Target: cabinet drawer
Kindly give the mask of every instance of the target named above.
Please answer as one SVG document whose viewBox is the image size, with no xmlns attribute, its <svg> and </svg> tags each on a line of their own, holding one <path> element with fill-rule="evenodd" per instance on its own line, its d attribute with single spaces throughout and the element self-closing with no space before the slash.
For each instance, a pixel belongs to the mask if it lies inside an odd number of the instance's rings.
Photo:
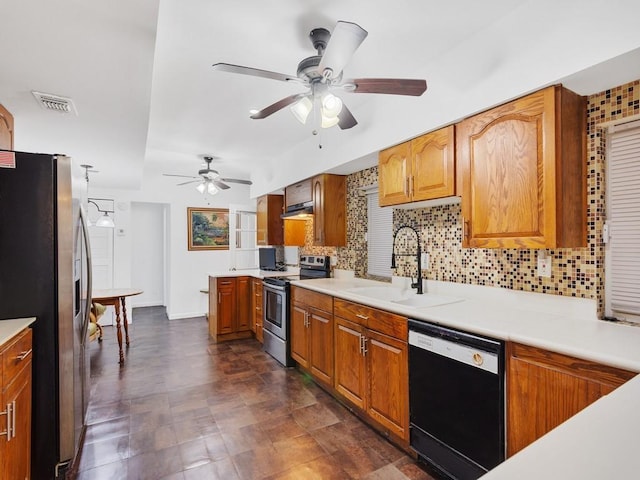
<svg viewBox="0 0 640 480">
<path fill-rule="evenodd" d="M 330 313 L 333 311 L 333 298 L 332 296 L 312 291 L 302 288 L 292 286 L 291 291 L 291 296 L 292 302 L 300 303 Z"/>
<path fill-rule="evenodd" d="M 28 328 L 11 339 L 8 343 L 2 354 L 3 370 L 3 382 L 6 386 L 19 372 L 32 358 L 32 330 Z"/>
<path fill-rule="evenodd" d="M 407 318 L 398 315 L 349 301 L 339 299 L 335 299 L 334 306 L 334 315 L 338 316 L 367 327 L 372 330 L 385 334 L 404 341 L 407 341 Z"/>
</svg>

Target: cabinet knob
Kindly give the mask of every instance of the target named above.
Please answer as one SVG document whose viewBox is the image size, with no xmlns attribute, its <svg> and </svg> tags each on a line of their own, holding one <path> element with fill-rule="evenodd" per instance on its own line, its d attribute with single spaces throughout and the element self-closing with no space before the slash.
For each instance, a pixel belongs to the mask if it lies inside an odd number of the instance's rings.
<svg viewBox="0 0 640 480">
<path fill-rule="evenodd" d="M 368 316 L 361 314 L 356 314 L 356 317 L 361 319 L 364 320 L 368 320 L 369 318 Z"/>
</svg>

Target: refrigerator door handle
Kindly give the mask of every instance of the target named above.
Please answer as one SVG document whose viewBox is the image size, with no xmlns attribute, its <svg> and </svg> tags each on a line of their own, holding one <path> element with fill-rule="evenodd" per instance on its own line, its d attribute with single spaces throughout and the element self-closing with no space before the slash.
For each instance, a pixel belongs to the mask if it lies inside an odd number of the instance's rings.
<svg viewBox="0 0 640 480">
<path fill-rule="evenodd" d="M 84 243 L 86 255 L 87 279 L 86 306 L 85 304 L 85 318 L 83 318 L 83 330 L 85 333 L 88 328 L 90 311 L 92 304 L 92 267 L 89 232 L 83 208 L 81 206 L 79 210 L 80 216 L 81 230 L 82 238 Z"/>
</svg>

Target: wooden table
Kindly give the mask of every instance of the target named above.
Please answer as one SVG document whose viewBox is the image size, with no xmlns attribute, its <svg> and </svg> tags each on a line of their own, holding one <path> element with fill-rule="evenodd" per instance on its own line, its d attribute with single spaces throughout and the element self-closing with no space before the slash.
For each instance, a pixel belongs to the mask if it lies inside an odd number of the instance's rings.
<svg viewBox="0 0 640 480">
<path fill-rule="evenodd" d="M 129 347 L 130 343 L 128 329 L 128 324 L 125 299 L 128 297 L 142 294 L 143 290 L 135 288 L 115 288 L 109 289 L 96 290 L 92 292 L 92 302 L 96 302 L 106 306 L 114 306 L 116 315 L 116 329 L 119 348 L 119 363 L 124 365 L 124 356 L 123 352 L 120 313 L 122 309 L 126 342 L 126 346 Z"/>
</svg>

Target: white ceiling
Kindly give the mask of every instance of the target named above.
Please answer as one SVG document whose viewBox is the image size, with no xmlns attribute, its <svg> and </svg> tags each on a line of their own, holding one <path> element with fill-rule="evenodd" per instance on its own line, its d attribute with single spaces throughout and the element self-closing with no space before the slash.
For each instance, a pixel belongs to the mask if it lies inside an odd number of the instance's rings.
<svg viewBox="0 0 640 480">
<path fill-rule="evenodd" d="M 99 172 L 91 181 L 102 188 L 139 188 L 147 175 L 161 173 L 194 174 L 204 153 L 219 157 L 215 166 L 224 177 L 252 178 L 252 196 L 265 193 L 321 171 L 348 173 L 375 163 L 378 150 L 549 84 L 560 82 L 584 95 L 640 78 L 640 29 L 636 28 L 640 5 L 637 0 L 609 1 L 603 11 L 601 1 L 507 0 L 462 0 L 449 2 L 425 0 L 370 0 L 366 2 L 339 0 L 219 1 L 203 0 L 48 0 L 30 1 L 0 0 L 0 101 L 16 116 L 16 149 L 70 154 L 77 162 L 93 164 Z M 294 75 L 300 59 L 316 54 L 307 36 L 312 27 L 332 28 L 337 20 L 355 21 L 370 33 L 345 69 L 345 77 L 425 78 L 430 86 L 422 98 L 344 93 L 343 99 L 360 123 L 351 130 L 326 129 L 318 137 L 311 134 L 312 127 L 300 125 L 286 108 L 263 120 L 250 120 L 249 109 L 260 109 L 303 88 L 289 83 L 212 71 L 211 64 L 224 61 Z M 78 110 L 78 116 L 45 111 L 34 101 L 31 90 L 72 97 Z"/>
</svg>

